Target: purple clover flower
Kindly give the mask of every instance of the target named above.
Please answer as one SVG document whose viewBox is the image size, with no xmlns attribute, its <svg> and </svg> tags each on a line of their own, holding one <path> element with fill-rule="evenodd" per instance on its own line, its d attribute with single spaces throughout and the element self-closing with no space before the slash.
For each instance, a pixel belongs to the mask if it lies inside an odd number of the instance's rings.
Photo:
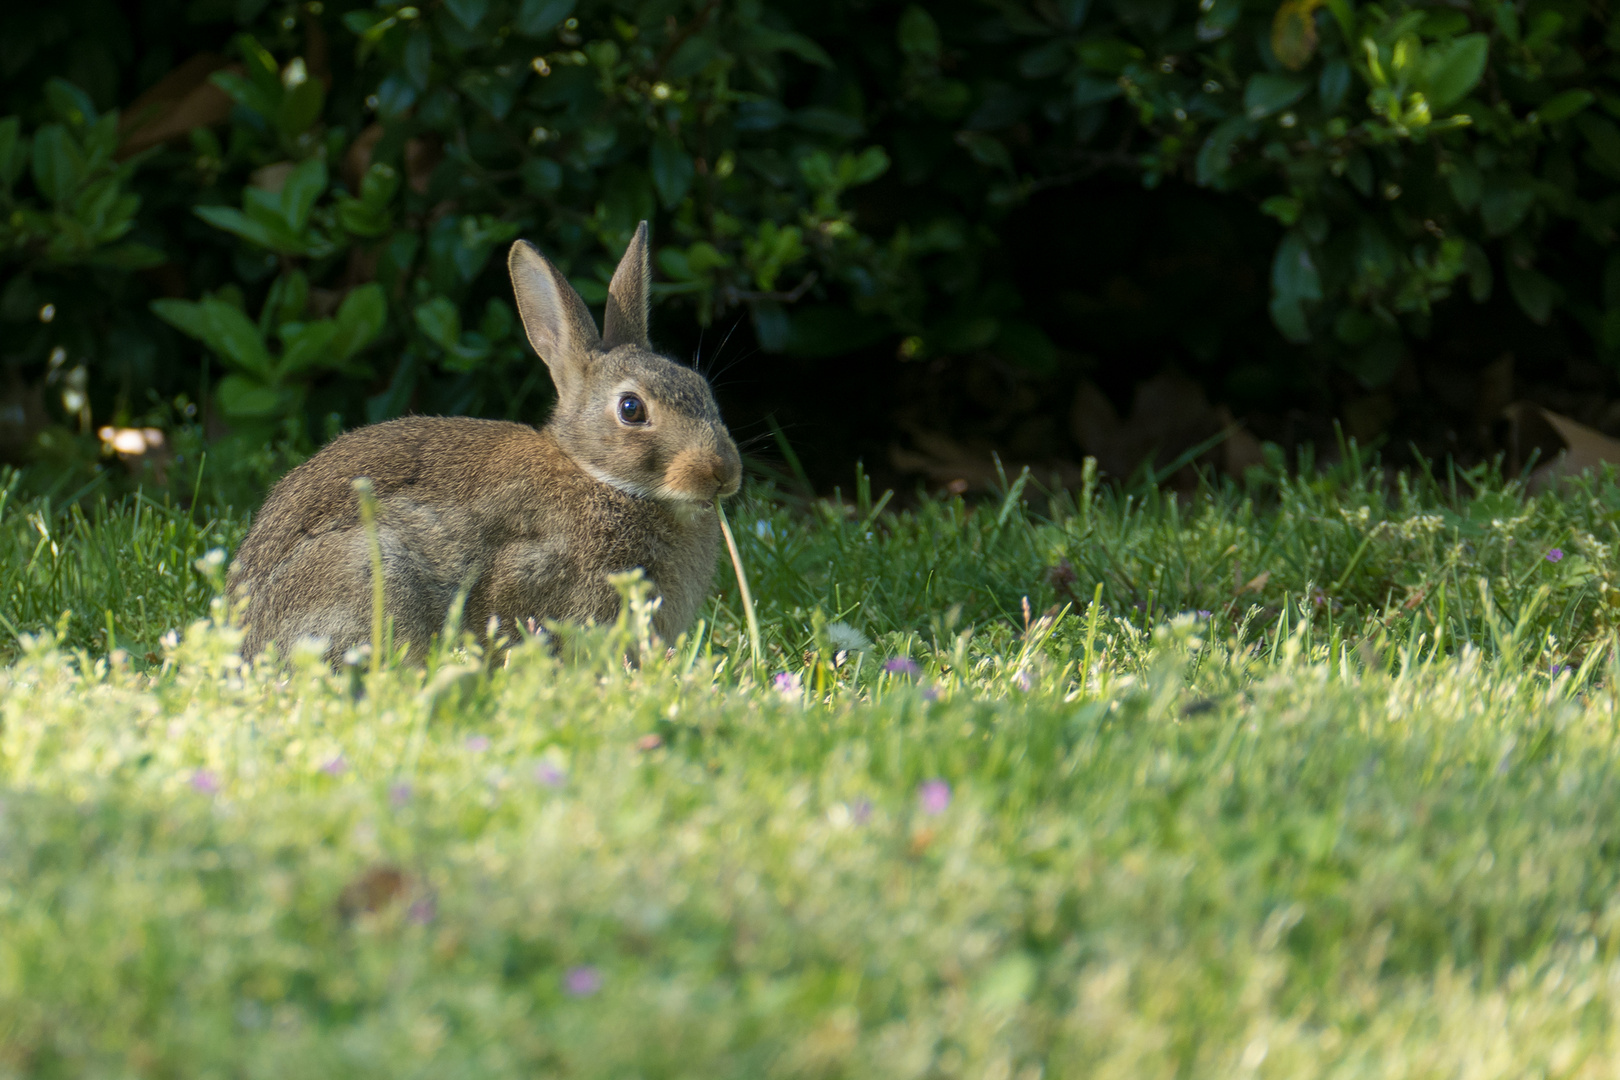
<svg viewBox="0 0 1620 1080">
<path fill-rule="evenodd" d="M 784 671 L 776 674 L 773 678 L 772 684 L 775 691 L 785 696 L 797 696 L 802 690 L 802 681 L 799 675 L 795 673 Z"/>
<path fill-rule="evenodd" d="M 1547 552 L 1545 557 L 1547 561 L 1554 563 L 1559 562 L 1564 556 L 1563 551 L 1559 548 L 1553 548 Z"/>
<path fill-rule="evenodd" d="M 190 782 L 193 789 L 203 794 L 212 795 L 217 793 L 220 789 L 220 781 L 214 773 L 206 769 L 200 769 L 195 771 L 191 777 Z"/>
<path fill-rule="evenodd" d="M 950 784 L 943 779 L 935 778 L 922 783 L 918 789 L 919 805 L 925 814 L 931 816 L 943 813 L 950 805 L 952 794 Z"/>
<path fill-rule="evenodd" d="M 872 814 L 873 806 L 870 800 L 863 796 L 855 799 L 849 805 L 851 819 L 856 824 L 863 825 L 868 822 Z"/>
<path fill-rule="evenodd" d="M 389 788 L 389 800 L 392 806 L 398 809 L 402 808 L 410 802 L 413 793 L 411 785 L 400 781 Z"/>
<path fill-rule="evenodd" d="M 920 669 L 916 662 L 908 657 L 898 656 L 890 659 L 884 665 L 884 670 L 890 674 L 914 677 L 920 673 Z"/>
<path fill-rule="evenodd" d="M 566 784 L 567 774 L 561 767 L 551 760 L 543 760 L 535 766 L 534 777 L 537 782 L 548 787 L 559 788 Z"/>
<path fill-rule="evenodd" d="M 1013 677 L 1013 683 L 1020 690 L 1024 692 L 1028 692 L 1032 690 L 1034 686 L 1034 678 L 1028 670 L 1020 669 Z"/>
<path fill-rule="evenodd" d="M 468 750 L 474 752 L 482 752 L 488 750 L 492 744 L 490 740 L 486 735 L 472 735 L 466 739 L 465 745 Z"/>
<path fill-rule="evenodd" d="M 320 771 L 330 776 L 336 777 L 341 775 L 347 771 L 348 765 L 344 758 L 341 754 L 322 765 Z"/>
<path fill-rule="evenodd" d="M 603 981 L 602 975 L 597 968 L 591 965 L 579 965 L 566 970 L 563 979 L 563 990 L 571 997 L 588 997 L 597 993 L 601 988 Z"/>
</svg>

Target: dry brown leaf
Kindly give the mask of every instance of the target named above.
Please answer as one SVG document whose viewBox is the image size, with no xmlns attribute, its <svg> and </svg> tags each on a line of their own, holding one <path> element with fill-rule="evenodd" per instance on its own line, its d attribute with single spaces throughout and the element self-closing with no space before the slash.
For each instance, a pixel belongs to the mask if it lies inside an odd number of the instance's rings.
<svg viewBox="0 0 1620 1080">
<path fill-rule="evenodd" d="M 435 136 L 407 138 L 404 147 L 405 180 L 409 187 L 418 194 L 426 194 L 434 171 L 444 157 L 442 145 Z M 371 165 L 375 149 L 386 131 L 380 123 L 373 123 L 361 131 L 344 155 L 343 172 L 345 182 L 351 191 L 358 192 L 364 175 Z"/>
<path fill-rule="evenodd" d="M 1530 462 L 1532 451 L 1540 451 L 1536 459 L 1541 463 L 1529 474 L 1528 483 L 1530 491 L 1540 491 L 1556 484 L 1559 480 L 1605 464 L 1620 465 L 1620 441 L 1563 415 L 1530 402 L 1517 402 L 1507 408 L 1506 415 L 1509 421 L 1510 459 L 1515 465 Z"/>
<path fill-rule="evenodd" d="M 1261 592 L 1269 581 L 1272 572 L 1268 570 L 1260 573 L 1245 584 L 1242 588 L 1238 590 L 1238 594 L 1245 592 L 1252 592 L 1257 593 Z"/>
<path fill-rule="evenodd" d="M 1235 421 L 1226 406 L 1211 406 L 1200 387 L 1188 377 L 1166 371 L 1137 386 L 1129 418 L 1121 419 L 1108 398 L 1088 381 L 1079 385 L 1070 413 L 1071 434 L 1088 455 L 1095 457 L 1103 472 L 1117 478 L 1128 478 L 1147 460 L 1164 466 L 1192 447 L 1234 426 Z M 1258 439 L 1238 426 L 1221 443 L 1198 458 L 1204 465 L 1217 465 L 1234 477 L 1242 477 L 1244 469 L 1264 462 Z M 1189 487 L 1194 481 L 1194 470 L 1187 466 L 1170 481 L 1172 486 Z"/>
<path fill-rule="evenodd" d="M 410 885 L 409 876 L 398 867 L 388 864 L 376 864 L 363 871 L 343 889 L 338 901 L 338 911 L 345 919 L 351 919 L 363 913 L 375 913 L 404 898 Z"/>
<path fill-rule="evenodd" d="M 890 462 L 900 472 L 924 475 L 931 482 L 955 494 L 962 494 L 970 490 L 991 490 L 1001 483 L 993 448 L 986 443 L 964 444 L 941 433 L 913 428 L 909 432 L 915 450 L 893 444 L 890 450 Z M 1079 486 L 1083 476 L 1082 465 L 1061 459 L 1042 462 L 1025 462 L 1003 461 L 1002 469 L 1008 478 L 1016 477 L 1027 464 L 1035 482 L 1063 487 Z"/>
<path fill-rule="evenodd" d="M 203 53 L 192 57 L 171 71 L 122 111 L 120 124 L 121 138 L 117 156 L 122 159 L 169 140 L 186 136 L 195 128 L 217 126 L 228 119 L 234 102 L 208 79 L 216 71 L 243 72 L 241 66 L 227 63 L 224 58 L 212 53 Z"/>
</svg>

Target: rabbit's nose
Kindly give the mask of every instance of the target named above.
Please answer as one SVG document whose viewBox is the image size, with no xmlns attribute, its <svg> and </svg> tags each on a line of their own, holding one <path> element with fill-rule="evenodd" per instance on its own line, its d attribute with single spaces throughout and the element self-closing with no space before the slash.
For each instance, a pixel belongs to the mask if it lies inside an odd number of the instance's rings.
<svg viewBox="0 0 1620 1080">
<path fill-rule="evenodd" d="M 731 496 L 739 490 L 741 473 L 740 459 L 734 447 L 726 447 L 722 452 L 715 455 L 713 461 L 713 473 L 717 486 L 717 493 L 721 496 Z"/>
</svg>

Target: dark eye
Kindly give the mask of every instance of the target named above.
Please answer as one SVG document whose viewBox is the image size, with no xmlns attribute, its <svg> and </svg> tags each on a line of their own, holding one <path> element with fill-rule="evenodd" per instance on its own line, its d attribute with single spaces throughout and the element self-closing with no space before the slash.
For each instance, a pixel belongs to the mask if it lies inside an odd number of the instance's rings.
<svg viewBox="0 0 1620 1080">
<path fill-rule="evenodd" d="M 629 424 L 644 424 L 648 422 L 648 415 L 645 405 L 639 397 L 627 394 L 620 398 L 618 409 L 618 415 L 622 423 Z"/>
</svg>

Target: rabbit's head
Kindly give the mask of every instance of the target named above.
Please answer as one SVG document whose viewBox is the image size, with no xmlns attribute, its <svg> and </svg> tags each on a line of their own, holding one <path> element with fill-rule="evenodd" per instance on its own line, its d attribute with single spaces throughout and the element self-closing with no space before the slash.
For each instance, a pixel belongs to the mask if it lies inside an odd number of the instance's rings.
<svg viewBox="0 0 1620 1080">
<path fill-rule="evenodd" d="M 701 503 L 736 492 L 740 481 L 740 458 L 705 379 L 699 373 L 652 350 L 647 337 L 650 280 L 647 225 L 642 221 L 611 281 L 601 335 L 583 300 L 549 260 L 525 240 L 514 243 L 508 258 L 516 300 L 529 340 L 548 367 L 559 394 L 549 426 L 566 452 L 596 479 L 628 493 L 678 503 Z"/>
</svg>

